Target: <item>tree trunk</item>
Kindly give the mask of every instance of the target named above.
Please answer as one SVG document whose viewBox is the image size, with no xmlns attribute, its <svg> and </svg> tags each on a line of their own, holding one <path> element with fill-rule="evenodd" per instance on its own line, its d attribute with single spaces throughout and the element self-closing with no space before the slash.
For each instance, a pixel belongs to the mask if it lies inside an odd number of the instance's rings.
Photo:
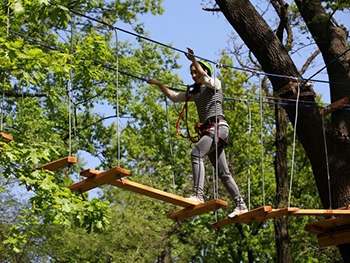
<svg viewBox="0 0 350 263">
<path fill-rule="evenodd" d="M 162 240 L 165 245 L 163 250 L 161 254 L 158 257 L 157 263 L 170 263 L 171 261 L 171 245 L 170 241 L 166 242 L 163 241 L 165 241 L 167 237 L 167 233 L 165 231 L 162 235 Z"/>
<path fill-rule="evenodd" d="M 350 54 L 347 40 L 348 32 L 345 28 L 334 24 L 331 18 L 326 12 L 319 2 L 311 1 L 302 1 L 298 0 L 296 3 L 300 12 L 320 50 L 326 65 L 330 83 L 330 93 L 332 102 L 336 101 L 345 97 L 350 97 L 350 89 L 345 85 L 339 83 L 350 83 Z M 328 130 L 327 136 L 328 158 L 330 171 L 331 191 L 331 207 L 336 208 L 348 205 L 350 197 L 350 179 L 349 175 L 350 169 L 350 111 L 337 111 L 332 114 L 331 125 Z M 350 244 L 339 246 L 340 251 L 345 262 L 350 262 Z M 328 202 L 323 202 L 324 205 Z"/>
<path fill-rule="evenodd" d="M 276 127 L 276 154 L 274 162 L 275 169 L 276 183 L 276 207 L 279 208 L 287 207 L 288 203 L 288 184 L 287 161 L 287 126 L 288 122 L 287 117 L 284 110 L 277 105 L 275 105 Z M 290 244 L 290 240 L 288 232 L 288 224 L 286 217 L 281 217 L 275 219 L 274 223 L 275 233 L 276 240 L 275 240 L 277 251 L 277 263 L 287 263 L 292 262 L 292 256 Z"/>
<path fill-rule="evenodd" d="M 311 163 L 315 180 L 321 199 L 324 208 L 335 208 L 343 207 L 350 203 L 350 158 L 350 111 L 338 111 L 332 114 L 332 120 L 331 127 L 325 129 L 326 136 L 323 135 L 324 127 L 322 117 L 316 107 L 303 107 L 303 104 L 310 105 L 316 105 L 313 96 L 303 95 L 311 90 L 309 86 L 300 84 L 301 95 L 298 109 L 293 105 L 284 107 L 292 124 L 297 121 L 296 131 L 298 138 L 302 144 Z M 229 22 L 258 60 L 264 71 L 268 76 L 275 92 L 281 89 L 291 80 L 290 76 L 300 79 L 300 75 L 295 65 L 281 42 L 266 22 L 248 0 L 215 0 Z M 347 52 L 346 33 L 344 29 L 337 27 L 328 19 L 326 13 L 318 1 L 307 0 L 303 1 L 298 0 L 297 4 L 302 16 L 308 25 L 309 29 L 321 51 L 326 64 L 329 76 L 332 102 L 345 96 L 350 97 L 350 89 L 344 85 L 337 84 L 333 82 L 350 82 L 350 52 Z M 350 245 L 343 245 L 341 251 L 343 258 L 350 258 Z"/>
</svg>

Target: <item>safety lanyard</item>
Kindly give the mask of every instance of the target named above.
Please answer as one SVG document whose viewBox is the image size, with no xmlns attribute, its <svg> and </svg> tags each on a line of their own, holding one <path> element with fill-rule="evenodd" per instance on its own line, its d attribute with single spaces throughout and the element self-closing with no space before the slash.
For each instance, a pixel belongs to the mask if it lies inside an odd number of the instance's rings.
<svg viewBox="0 0 350 263">
<path fill-rule="evenodd" d="M 183 108 L 180 114 L 179 115 L 176 125 L 176 130 L 178 134 L 179 135 L 184 138 L 188 138 L 192 143 L 198 142 L 199 140 L 199 134 L 196 136 L 191 136 L 190 133 L 188 126 L 188 108 L 187 106 L 190 96 L 187 95 L 186 98 Z M 185 112 L 185 120 L 187 135 L 183 135 L 179 128 L 180 128 L 180 122 Z"/>
</svg>

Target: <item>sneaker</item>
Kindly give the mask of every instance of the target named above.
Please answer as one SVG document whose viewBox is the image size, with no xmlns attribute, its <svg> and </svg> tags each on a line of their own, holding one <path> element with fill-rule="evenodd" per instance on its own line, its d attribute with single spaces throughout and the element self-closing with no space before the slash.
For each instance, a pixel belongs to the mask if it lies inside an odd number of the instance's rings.
<svg viewBox="0 0 350 263">
<path fill-rule="evenodd" d="M 248 211 L 248 209 L 246 208 L 236 207 L 233 212 L 228 215 L 229 218 L 234 218 L 234 217 L 243 213 L 249 212 Z"/>
<path fill-rule="evenodd" d="M 200 203 L 204 203 L 204 201 L 203 197 L 193 194 L 194 195 L 192 195 L 186 199 L 189 199 L 187 200 L 195 201 Z"/>
</svg>

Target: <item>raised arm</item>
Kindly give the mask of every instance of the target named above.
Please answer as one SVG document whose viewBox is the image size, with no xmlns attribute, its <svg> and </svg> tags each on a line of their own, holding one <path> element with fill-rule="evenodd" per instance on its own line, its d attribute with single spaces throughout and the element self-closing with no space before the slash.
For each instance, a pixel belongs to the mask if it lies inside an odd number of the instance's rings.
<svg viewBox="0 0 350 263">
<path fill-rule="evenodd" d="M 193 66 L 195 67 L 197 76 L 199 78 L 205 74 L 205 72 L 201 66 L 193 55 L 194 55 L 194 53 L 193 49 L 192 49 L 188 47 L 187 48 L 189 54 L 185 54 L 187 58 L 187 59 L 191 61 Z"/>
</svg>

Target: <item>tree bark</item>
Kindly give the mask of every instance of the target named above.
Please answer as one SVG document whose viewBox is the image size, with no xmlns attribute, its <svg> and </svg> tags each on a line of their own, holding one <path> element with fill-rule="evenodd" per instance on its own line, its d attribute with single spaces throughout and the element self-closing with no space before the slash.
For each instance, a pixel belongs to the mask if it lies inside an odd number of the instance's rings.
<svg viewBox="0 0 350 263">
<path fill-rule="evenodd" d="M 303 104 L 315 105 L 314 96 L 303 95 L 310 91 L 310 87 L 301 83 L 299 108 L 295 104 L 290 106 L 283 106 L 293 126 L 297 120 L 296 131 L 298 138 L 302 144 L 311 163 L 315 180 L 321 199 L 324 208 L 330 208 L 334 209 L 346 206 L 350 203 L 350 148 L 350 111 L 337 111 L 332 114 L 331 127 L 324 128 L 324 122 L 317 107 L 303 107 Z M 301 76 L 285 48 L 274 32 L 248 0 L 215 0 L 229 22 L 257 59 L 264 71 L 268 76 L 275 92 L 281 89 L 292 79 L 289 75 L 300 80 Z M 326 65 L 330 83 L 331 99 L 335 101 L 346 96 L 350 97 L 350 89 L 344 85 L 339 84 L 339 82 L 350 82 L 350 52 L 346 52 L 348 48 L 346 40 L 347 31 L 342 28 L 335 26 L 327 16 L 319 1 L 307 0 L 298 0 L 297 4 L 301 14 L 305 21 L 321 52 Z M 350 259 L 350 245 L 342 245 L 341 249 L 342 257 Z"/>
<path fill-rule="evenodd" d="M 287 207 L 288 203 L 288 194 L 289 190 L 288 186 L 287 157 L 287 128 L 288 122 L 287 117 L 284 110 L 277 105 L 275 105 L 276 127 L 276 154 L 274 162 L 275 169 L 276 183 L 276 207 L 279 208 Z M 277 263 L 287 263 L 292 262 L 292 256 L 290 242 L 290 238 L 288 232 L 288 222 L 286 217 L 275 218 L 274 224 L 275 232 L 275 241 L 277 252 Z"/>
</svg>

